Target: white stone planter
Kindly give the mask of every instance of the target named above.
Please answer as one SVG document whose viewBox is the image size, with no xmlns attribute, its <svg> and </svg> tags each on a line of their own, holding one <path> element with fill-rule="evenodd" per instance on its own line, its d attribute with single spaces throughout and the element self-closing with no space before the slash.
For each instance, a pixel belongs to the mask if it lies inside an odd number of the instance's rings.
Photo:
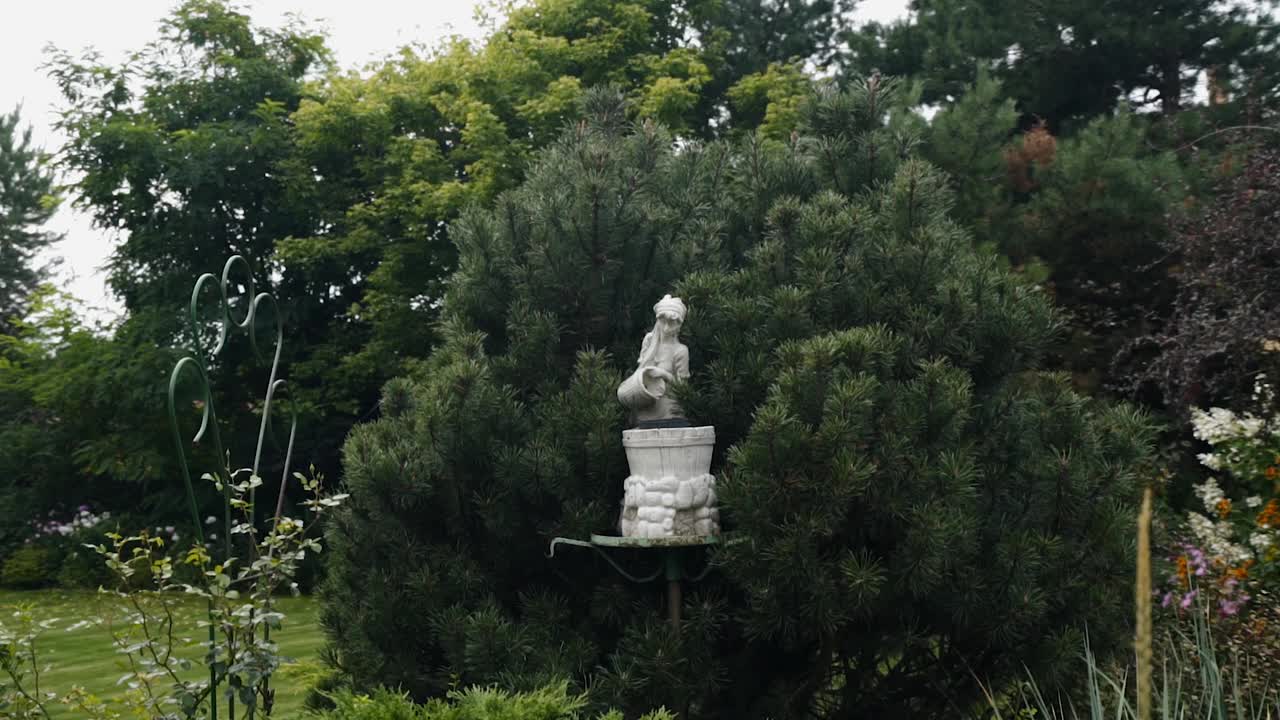
<svg viewBox="0 0 1280 720">
<path fill-rule="evenodd" d="M 624 537 L 708 536 L 719 534 L 719 515 L 716 506 L 715 477 L 709 473 L 715 442 L 714 426 L 624 430 L 623 439 L 631 474 L 626 480 L 620 531 Z"/>
</svg>

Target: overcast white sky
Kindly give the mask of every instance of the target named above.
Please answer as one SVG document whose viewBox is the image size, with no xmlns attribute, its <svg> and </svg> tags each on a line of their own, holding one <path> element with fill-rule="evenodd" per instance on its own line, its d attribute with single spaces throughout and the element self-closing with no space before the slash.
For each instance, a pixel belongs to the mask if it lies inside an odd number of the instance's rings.
<svg viewBox="0 0 1280 720">
<path fill-rule="evenodd" d="M 51 127 L 59 98 L 53 81 L 39 68 L 44 59 L 43 48 L 50 43 L 75 53 L 89 46 L 97 48 L 108 62 L 118 62 L 130 51 L 139 49 L 156 36 L 156 23 L 170 12 L 178 0 L 38 0 L 34 2 L 0 1 L 0 113 L 22 104 L 24 121 L 33 125 L 36 142 L 53 152 L 63 140 Z M 483 32 L 472 16 L 475 2 L 468 0 L 252 0 L 240 3 L 259 25 L 278 25 L 292 12 L 318 22 L 328 31 L 330 47 L 342 68 L 361 67 L 410 43 L 432 44 L 451 33 L 478 38 Z M 95 228 L 84 214 L 75 211 L 66 204 L 52 222 L 53 229 L 67 234 L 53 254 L 64 258 L 57 282 L 86 304 L 94 317 L 106 320 L 119 312 L 119 304 L 109 296 L 101 268 L 116 239 Z M 856 13 L 860 20 L 890 20 L 905 13 L 908 0 L 863 0 Z"/>
</svg>

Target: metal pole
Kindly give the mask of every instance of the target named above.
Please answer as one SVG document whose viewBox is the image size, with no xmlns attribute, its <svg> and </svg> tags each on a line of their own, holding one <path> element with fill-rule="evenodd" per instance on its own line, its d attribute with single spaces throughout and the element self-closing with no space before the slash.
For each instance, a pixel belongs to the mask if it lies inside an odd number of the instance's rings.
<svg viewBox="0 0 1280 720">
<path fill-rule="evenodd" d="M 682 582 L 683 576 L 683 571 L 681 559 L 681 549 L 672 547 L 665 552 L 665 577 L 667 581 L 667 599 L 669 618 L 674 634 L 679 637 L 681 629 Z"/>
</svg>

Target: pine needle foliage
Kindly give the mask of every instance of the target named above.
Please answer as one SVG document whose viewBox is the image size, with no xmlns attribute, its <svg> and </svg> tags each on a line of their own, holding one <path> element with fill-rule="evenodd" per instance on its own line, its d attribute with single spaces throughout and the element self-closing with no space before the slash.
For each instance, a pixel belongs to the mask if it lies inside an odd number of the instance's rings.
<svg viewBox="0 0 1280 720">
<path fill-rule="evenodd" d="M 952 196 L 946 176 L 914 155 L 917 122 L 904 110 L 912 95 L 892 81 L 874 77 L 843 91 L 824 90 L 804 109 L 805 129 L 786 143 L 755 137 L 733 144 L 678 144 L 654 124 L 629 125 L 616 93 L 589 93 L 582 121 L 540 156 L 523 186 L 465 214 L 451 229 L 461 258 L 443 306 L 445 343 L 408 376 L 385 386 L 382 418 L 355 428 L 343 451 L 351 499 L 330 527 L 331 571 L 324 593 L 332 659 L 362 686 L 395 685 L 420 698 L 443 695 L 460 681 L 531 690 L 566 676 L 595 703 L 634 715 L 662 704 L 693 717 L 951 717 L 981 706 L 974 675 L 1012 683 L 1030 668 L 1052 682 L 1075 657 L 1086 620 L 1095 636 L 1123 638 L 1132 558 L 1131 507 L 1152 432 L 1147 420 L 1129 408 L 1098 405 L 1072 392 L 1065 377 L 1035 370 L 1060 324 L 1045 298 L 1011 275 L 949 218 Z M 620 441 L 625 417 L 614 396 L 663 292 L 679 293 L 691 307 L 684 331 L 695 376 L 676 392 L 695 421 L 715 425 L 723 518 L 734 542 L 711 554 L 716 570 L 685 596 L 683 633 L 669 631 L 659 588 L 626 584 L 592 554 L 543 556 L 549 538 L 613 530 L 627 466 Z"/>
</svg>

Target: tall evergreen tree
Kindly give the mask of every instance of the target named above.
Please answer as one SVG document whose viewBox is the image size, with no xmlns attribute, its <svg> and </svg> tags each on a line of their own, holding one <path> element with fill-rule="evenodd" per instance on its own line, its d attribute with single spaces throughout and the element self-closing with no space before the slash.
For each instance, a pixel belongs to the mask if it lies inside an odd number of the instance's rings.
<svg viewBox="0 0 1280 720">
<path fill-rule="evenodd" d="M 1093 391 L 1115 382 L 1110 365 L 1117 351 L 1134 336 L 1149 333 L 1153 310 L 1167 303 L 1174 293 L 1169 278 L 1167 215 L 1189 194 L 1193 177 L 1173 153 L 1150 146 L 1150 125 L 1145 118 L 1131 113 L 1095 118 L 1070 137 L 1055 136 L 1044 124 L 1018 133 L 1015 104 L 999 82 L 984 71 L 957 101 L 935 115 L 926 133 L 923 154 L 950 174 L 957 196 L 956 218 L 973 228 L 977 238 L 1008 258 L 1011 265 L 1049 291 L 1065 311 L 1066 328 L 1049 364 L 1073 372 L 1080 387 Z"/>
<path fill-rule="evenodd" d="M 1131 499 L 1151 433 L 1144 420 L 1129 409 L 1096 405 L 1073 393 L 1064 378 L 1035 370 L 1058 323 L 1046 300 L 981 252 L 948 216 L 952 200 L 945 176 L 913 155 L 915 120 L 892 84 L 878 78 L 820 96 L 805 112 L 807 133 L 798 140 L 673 145 L 655 125 L 629 126 L 616 96 L 588 94 L 586 117 L 537 159 L 525 183 L 451 226 L 460 259 L 444 303 L 444 344 L 410 376 L 385 386 L 382 419 L 355 428 L 344 449 L 345 479 L 353 496 L 330 529 L 331 573 L 323 596 L 334 661 L 362 685 L 387 683 L 426 697 L 460 682 L 530 686 L 567 674 L 602 702 L 627 708 L 688 707 L 690 717 L 949 717 L 977 700 L 973 674 L 1000 687 L 1031 669 L 1047 674 L 1074 663 L 1086 619 L 1095 638 L 1123 638 Z M 695 421 L 716 426 L 723 517 L 732 541 L 713 554 L 718 570 L 685 600 L 683 633 L 666 626 L 660 592 L 626 584 L 592 556 L 544 558 L 545 543 L 553 536 L 580 537 L 613 529 L 627 468 L 620 441 L 625 418 L 614 397 L 658 296 L 670 290 L 686 298 L 693 379 L 678 394 Z"/>
<path fill-rule="evenodd" d="M 58 235 L 43 227 L 51 218 L 57 206 L 53 173 L 47 157 L 31 144 L 31 128 L 20 128 L 19 110 L 0 116 L 0 333 L 9 334 L 15 329 L 14 323 L 24 316 L 32 293 L 46 276 L 48 268 L 39 264 L 38 254 L 59 239 Z"/>
<path fill-rule="evenodd" d="M 961 94 L 982 68 L 993 68 L 1017 102 L 1026 127 L 1041 119 L 1057 134 L 1065 124 L 1079 124 L 1113 110 L 1123 101 L 1171 115 L 1191 101 L 1199 73 L 1211 72 L 1215 93 L 1270 103 L 1280 100 L 1280 63 L 1276 61 L 1279 35 L 1272 15 L 1274 0 L 1223 3 L 1216 0 L 1148 0 L 1117 2 L 1071 0 L 1049 3 L 1011 2 L 1007 0 L 913 0 L 909 18 L 887 25 L 870 25 L 846 34 L 852 51 L 849 57 L 855 73 L 874 67 L 889 73 L 918 77 L 925 81 L 925 102 L 938 102 Z"/>
</svg>

